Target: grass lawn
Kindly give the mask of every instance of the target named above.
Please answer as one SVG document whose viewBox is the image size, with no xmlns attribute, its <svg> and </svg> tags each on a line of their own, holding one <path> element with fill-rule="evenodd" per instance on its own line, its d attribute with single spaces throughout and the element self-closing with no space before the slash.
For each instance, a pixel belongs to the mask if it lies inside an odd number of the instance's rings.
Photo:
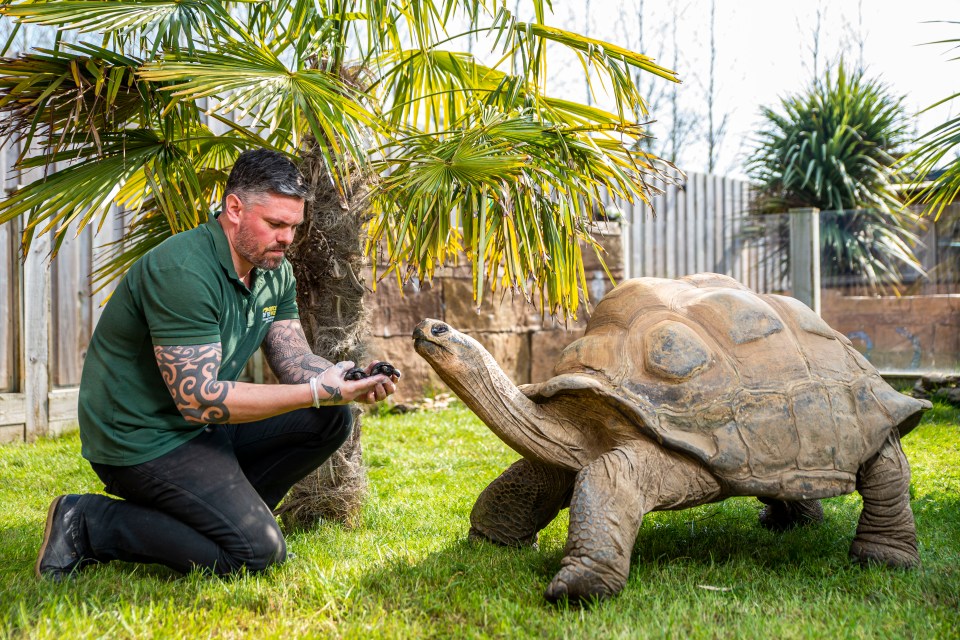
<svg viewBox="0 0 960 640">
<path fill-rule="evenodd" d="M 102 486 L 79 454 L 78 436 L 0 449 L 0 637 L 73 638 L 84 637 L 159 638 L 428 637 L 635 638 L 658 637 L 752 638 L 957 638 L 960 628 L 960 412 L 938 405 L 903 443 L 913 469 L 913 497 L 923 568 L 912 572 L 857 568 L 846 559 L 859 511 L 859 496 L 825 500 L 826 522 L 814 527 L 776 535 L 758 527 L 756 499 L 737 499 L 689 510 L 648 515 L 639 535 L 628 585 L 620 596 L 592 609 L 556 608 L 543 601 L 542 592 L 558 568 L 566 533 L 565 512 L 541 534 L 540 550 L 502 548 L 467 542 L 468 514 L 478 493 L 517 457 L 465 409 L 364 419 L 365 456 L 371 486 L 361 527 L 348 531 L 330 523 L 287 537 L 295 559 L 265 574 L 224 580 L 192 575 L 183 578 L 165 569 L 116 563 L 87 570 L 71 583 L 59 585 L 36 581 L 32 571 L 48 504 L 57 493 L 101 491 Z"/>
</svg>

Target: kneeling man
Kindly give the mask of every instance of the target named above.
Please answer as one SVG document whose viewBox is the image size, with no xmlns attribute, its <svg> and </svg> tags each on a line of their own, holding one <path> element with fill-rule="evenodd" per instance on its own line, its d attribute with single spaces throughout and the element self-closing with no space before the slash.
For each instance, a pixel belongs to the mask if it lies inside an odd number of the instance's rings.
<svg viewBox="0 0 960 640">
<path fill-rule="evenodd" d="M 352 362 L 331 363 L 311 352 L 299 321 L 293 272 L 284 255 L 303 219 L 308 190 L 297 167 L 284 155 L 264 149 L 241 153 L 226 183 L 221 212 L 200 227 L 168 238 L 133 265 L 109 300 L 91 340 L 80 383 L 79 416 L 82 452 L 113 498 L 95 494 L 59 496 L 50 506 L 36 568 L 37 576 L 59 580 L 88 565 L 114 560 L 162 564 L 182 573 L 198 568 L 217 574 L 262 570 L 286 558 L 285 542 L 272 511 L 292 486 L 324 462 L 350 436 L 352 420 L 348 402 L 378 402 L 394 392 L 398 376 L 372 375 L 356 381 L 343 378 Z M 281 385 L 236 382 L 249 358 L 261 347 Z"/>
</svg>

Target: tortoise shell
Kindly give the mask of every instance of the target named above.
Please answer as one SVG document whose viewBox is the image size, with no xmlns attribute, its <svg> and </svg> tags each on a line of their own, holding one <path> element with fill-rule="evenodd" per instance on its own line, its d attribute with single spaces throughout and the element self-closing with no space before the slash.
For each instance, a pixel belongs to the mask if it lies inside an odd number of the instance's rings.
<svg viewBox="0 0 960 640">
<path fill-rule="evenodd" d="M 534 401 L 543 402 L 563 396 L 588 394 L 598 397 L 638 428 L 640 433 L 702 462 L 733 495 L 753 495 L 795 499 L 826 497 L 854 491 L 858 467 L 877 452 L 893 428 L 902 435 L 914 427 L 929 403 L 897 393 L 850 343 L 803 303 L 785 296 L 756 294 L 732 278 L 715 274 L 700 274 L 675 280 L 646 278 L 624 281 L 600 301 L 591 317 L 584 336 L 564 349 L 552 380 L 523 389 Z"/>
</svg>

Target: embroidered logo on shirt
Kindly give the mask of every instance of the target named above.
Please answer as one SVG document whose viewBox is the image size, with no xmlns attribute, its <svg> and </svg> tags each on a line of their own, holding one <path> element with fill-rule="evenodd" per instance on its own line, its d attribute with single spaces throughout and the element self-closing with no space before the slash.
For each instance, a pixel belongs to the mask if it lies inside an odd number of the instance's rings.
<svg viewBox="0 0 960 640">
<path fill-rule="evenodd" d="M 274 306 L 263 307 L 262 317 L 262 321 L 268 323 L 274 321 L 276 314 L 277 307 L 274 304 Z"/>
</svg>

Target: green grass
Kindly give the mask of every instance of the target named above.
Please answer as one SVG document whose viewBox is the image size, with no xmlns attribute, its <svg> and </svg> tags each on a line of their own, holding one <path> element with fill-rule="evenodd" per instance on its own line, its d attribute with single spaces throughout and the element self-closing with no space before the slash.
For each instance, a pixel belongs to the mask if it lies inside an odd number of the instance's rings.
<svg viewBox="0 0 960 640">
<path fill-rule="evenodd" d="M 77 435 L 30 445 L 0 446 L 0 637 L 72 638 L 85 637 L 160 638 L 429 637 L 642 638 L 649 637 L 758 638 L 957 638 L 960 620 L 960 412 L 938 405 L 903 443 L 913 468 L 913 494 L 923 567 L 913 572 L 857 568 L 846 559 L 860 509 L 858 496 L 828 499 L 824 524 L 777 535 L 757 526 L 758 501 L 741 498 L 685 511 L 648 515 L 640 532 L 628 585 L 620 596 L 592 609 L 556 608 L 543 601 L 542 592 L 558 568 L 566 532 L 565 512 L 542 533 L 540 550 L 500 548 L 466 541 L 469 512 L 478 493 L 516 457 L 465 409 L 364 419 L 364 434 L 371 489 L 360 528 L 348 531 L 329 523 L 287 538 L 296 559 L 266 574 L 222 580 L 193 575 L 181 577 L 165 569 L 117 563 L 89 569 L 68 585 L 36 581 L 33 566 L 48 503 L 55 494 L 103 489 L 81 457 Z"/>
</svg>

